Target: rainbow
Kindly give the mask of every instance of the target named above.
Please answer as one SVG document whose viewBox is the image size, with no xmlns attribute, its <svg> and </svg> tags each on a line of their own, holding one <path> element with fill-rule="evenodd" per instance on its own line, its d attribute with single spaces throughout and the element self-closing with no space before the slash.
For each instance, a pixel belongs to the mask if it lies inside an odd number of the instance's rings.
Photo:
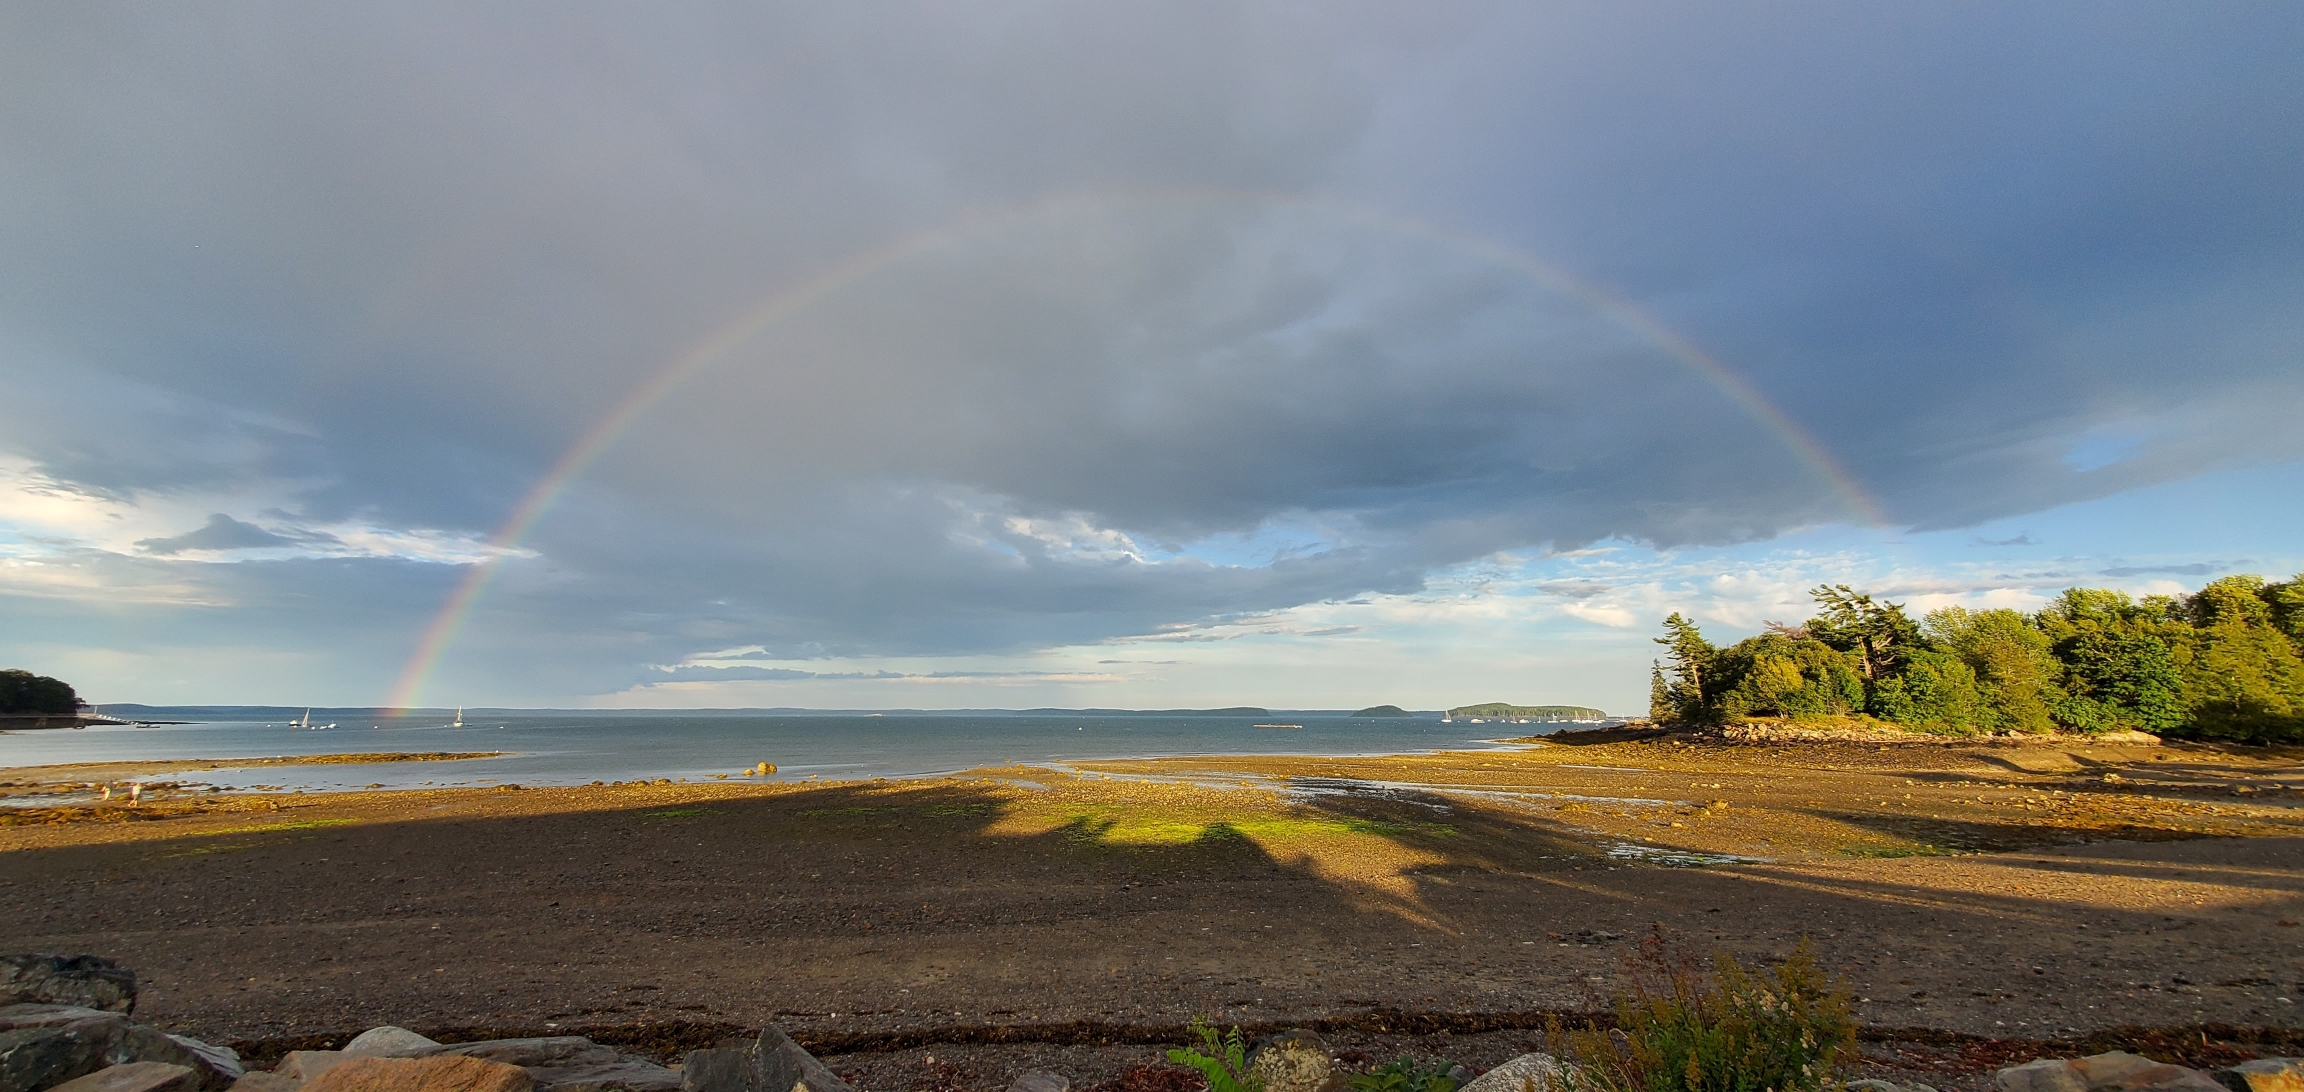
<svg viewBox="0 0 2304 1092">
<path fill-rule="evenodd" d="M 568 446 L 489 538 L 486 559 L 471 566 L 427 626 L 391 691 L 384 712 L 409 709 L 507 557 L 593 462 L 602 456 L 649 408 L 696 375 L 779 322 L 872 275 L 965 238 L 1018 225 L 1055 213 L 1127 203 L 1226 203 L 1309 209 L 1389 232 L 1441 242 L 1518 273 L 1584 303 L 1688 366 L 1751 418 L 1779 438 L 1793 456 L 1841 499 L 1853 516 L 1874 528 L 1889 525 L 1883 511 L 1813 435 L 1763 396 L 1748 381 L 1629 302 L 1605 292 L 1533 256 L 1504 244 L 1365 206 L 1309 196 L 1212 190 L 1176 190 L 1145 193 L 1074 195 L 978 213 L 850 257 L 772 295 L 720 327 L 657 370 Z"/>
</svg>

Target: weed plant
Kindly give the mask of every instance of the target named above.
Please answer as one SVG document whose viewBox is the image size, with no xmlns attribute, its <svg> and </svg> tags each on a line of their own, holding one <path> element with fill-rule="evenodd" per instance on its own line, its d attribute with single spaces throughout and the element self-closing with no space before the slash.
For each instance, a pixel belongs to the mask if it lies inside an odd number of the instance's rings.
<svg viewBox="0 0 2304 1092">
<path fill-rule="evenodd" d="M 1249 1071 L 1246 1060 L 1246 1046 L 1240 1029 L 1236 1026 L 1227 1033 L 1220 1033 L 1200 1016 L 1194 1016 L 1189 1029 L 1198 1041 L 1198 1047 L 1172 1049 L 1166 1053 L 1169 1061 L 1199 1070 L 1207 1080 L 1207 1092 L 1263 1092 L 1262 1079 Z"/>
<path fill-rule="evenodd" d="M 1670 951 L 1660 934 L 1650 934 L 1634 961 L 1631 989 L 1616 999 L 1617 1029 L 1568 1031 L 1556 1022 L 1550 1028 L 1554 1054 L 1574 1064 L 1567 1079 L 1572 1092 L 1820 1092 L 1833 1086 L 1834 1067 L 1853 1050 L 1855 1029 L 1848 998 L 1817 965 L 1806 940 L 1772 973 L 1749 972 L 1723 951 L 1712 958 L 1709 974 L 1694 958 Z"/>
<path fill-rule="evenodd" d="M 1367 1073 L 1352 1077 L 1349 1084 L 1357 1092 L 1455 1092 L 1458 1086 L 1457 1079 L 1449 1074 L 1457 1067 L 1446 1059 L 1434 1059 L 1421 1063 L 1411 1056 L 1405 1056 Z"/>
</svg>

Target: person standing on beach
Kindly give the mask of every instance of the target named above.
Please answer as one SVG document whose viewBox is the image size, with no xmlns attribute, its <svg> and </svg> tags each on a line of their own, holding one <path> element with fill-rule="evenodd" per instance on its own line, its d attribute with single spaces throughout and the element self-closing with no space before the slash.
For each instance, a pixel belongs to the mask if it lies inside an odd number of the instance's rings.
<svg viewBox="0 0 2304 1092">
<path fill-rule="evenodd" d="M 129 806 L 133 808 L 138 805 L 140 796 L 141 784 L 132 782 L 129 787 Z"/>
</svg>

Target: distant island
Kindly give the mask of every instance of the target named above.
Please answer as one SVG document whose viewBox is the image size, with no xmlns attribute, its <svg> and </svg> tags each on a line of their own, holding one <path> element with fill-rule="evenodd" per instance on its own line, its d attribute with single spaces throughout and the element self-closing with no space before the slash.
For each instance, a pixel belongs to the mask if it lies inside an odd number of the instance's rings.
<svg viewBox="0 0 2304 1092">
<path fill-rule="evenodd" d="M 1487 703 L 1448 709 L 1446 715 L 1451 718 L 1464 717 L 1540 721 L 1592 721 L 1608 719 L 1605 711 L 1597 708 L 1563 705 L 1519 706 L 1503 703 Z"/>
<path fill-rule="evenodd" d="M 1350 714 L 1355 718 L 1401 718 L 1414 716 L 1410 712 L 1395 705 L 1386 704 L 1362 709 Z"/>
<path fill-rule="evenodd" d="M 1197 717 L 1202 716 L 1236 716 L 1267 717 L 1272 715 L 1267 708 L 1243 706 L 1205 709 L 1118 709 L 1096 708 L 1080 709 L 1042 708 L 1028 709 L 1020 712 L 1030 715 L 1064 715 Z"/>
</svg>

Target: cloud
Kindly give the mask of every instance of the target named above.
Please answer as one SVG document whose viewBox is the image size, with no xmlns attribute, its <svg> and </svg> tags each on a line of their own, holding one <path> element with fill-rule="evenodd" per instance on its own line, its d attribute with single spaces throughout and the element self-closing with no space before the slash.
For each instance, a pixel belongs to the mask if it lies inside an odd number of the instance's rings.
<svg viewBox="0 0 2304 1092">
<path fill-rule="evenodd" d="M 2123 578 L 2151 574 L 2199 576 L 2208 575 L 2229 571 L 2236 566 L 2249 564 L 2245 559 L 2234 563 L 2214 562 L 2205 562 L 2170 565 L 2136 566 L 2118 566 L 2098 570 L 2099 575 Z"/>
<path fill-rule="evenodd" d="M 164 538 L 139 539 L 135 546 L 147 553 L 165 555 L 179 554 L 188 551 L 221 551 L 294 545 L 298 540 L 273 533 L 253 524 L 241 522 L 223 513 L 213 513 L 203 527 L 183 534 Z"/>
<path fill-rule="evenodd" d="M 1439 594 L 1504 555 L 1727 548 L 1885 512 L 1901 527 L 1961 528 L 2224 468 L 2301 458 L 2303 212 L 2292 198 L 2304 77 L 2278 46 L 2304 29 L 2295 10 L 2149 11 L 2077 24 L 2045 12 L 1807 7 L 1652 19 L 1614 9 L 960 6 L 885 9 L 701 4 L 669 19 L 579 7 L 544 18 L 425 3 L 374 8 L 0 11 L 10 201 L 0 204 L 1 555 L 25 566 L 8 586 L 102 600 L 108 579 L 187 613 L 152 616 L 183 642 L 215 623 L 196 603 L 250 603 L 280 635 L 321 614 L 392 628 L 338 671 L 359 700 L 377 700 L 441 601 L 540 482 L 604 422 L 624 421 L 501 566 L 443 683 L 544 702 L 626 686 L 711 648 L 757 648 L 755 669 L 816 658 L 1008 655 L 1080 643 L 1291 641 L 1333 628 L 1275 614 Z M 1612 628 L 1646 616 L 1661 592 L 1602 572 L 1508 587 L 1562 616 Z M 1772 577 L 1718 572 L 1724 616 L 1783 606 Z"/>
<path fill-rule="evenodd" d="M 2039 545 L 2029 536 L 2029 532 L 2009 538 L 1996 540 L 1979 537 L 1974 538 L 1970 545 L 1977 547 L 2006 547 Z"/>
</svg>

